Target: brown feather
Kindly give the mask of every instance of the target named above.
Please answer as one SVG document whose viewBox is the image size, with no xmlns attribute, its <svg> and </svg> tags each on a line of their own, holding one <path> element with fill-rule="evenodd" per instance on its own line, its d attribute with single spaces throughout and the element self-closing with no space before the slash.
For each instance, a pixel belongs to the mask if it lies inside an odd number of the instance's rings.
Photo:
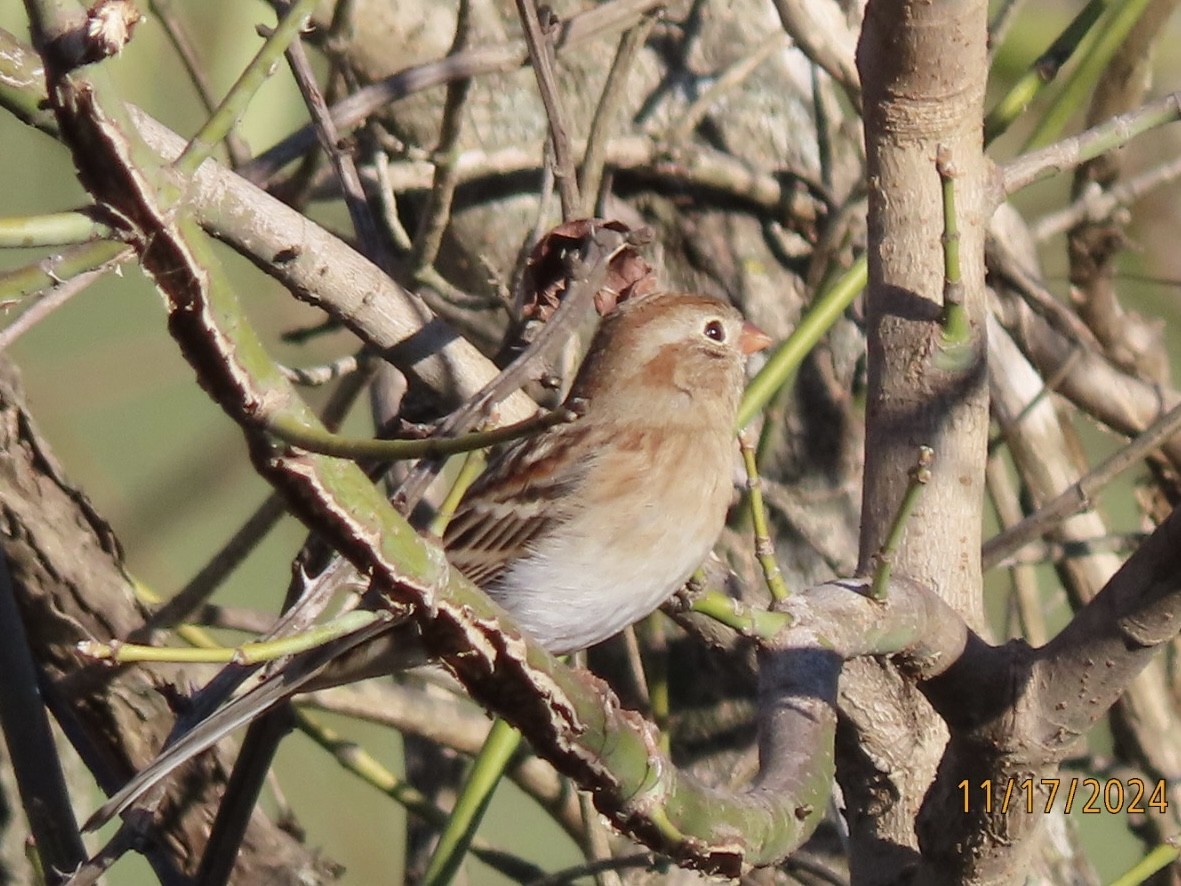
<svg viewBox="0 0 1181 886">
<path fill-rule="evenodd" d="M 518 442 L 509 449 L 474 483 L 444 534 L 443 543 L 451 563 L 476 584 L 485 589 L 502 574 L 506 565 L 527 553 L 530 542 L 547 532 L 564 514 L 553 506 L 585 472 L 586 463 L 570 463 L 565 456 L 570 448 L 579 446 L 586 430 L 579 420 L 547 434 Z"/>
</svg>

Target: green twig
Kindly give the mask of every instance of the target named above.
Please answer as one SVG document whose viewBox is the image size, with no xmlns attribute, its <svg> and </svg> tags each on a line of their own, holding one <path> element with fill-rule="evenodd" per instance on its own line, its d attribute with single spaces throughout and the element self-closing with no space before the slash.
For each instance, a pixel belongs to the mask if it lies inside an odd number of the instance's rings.
<svg viewBox="0 0 1181 886">
<path fill-rule="evenodd" d="M 55 256 L 0 274 L 0 300 L 20 299 L 32 293 L 50 288 L 87 272 L 98 270 L 108 263 L 130 258 L 134 253 L 129 245 L 116 241 L 102 240 L 70 248 Z"/>
<path fill-rule="evenodd" d="M 666 840 L 671 843 L 679 843 L 686 839 L 685 835 L 676 827 L 663 806 L 653 806 L 648 810 L 648 814 L 653 824 Z"/>
<path fill-rule="evenodd" d="M 223 648 L 210 633 L 203 628 L 196 625 L 186 624 L 181 624 L 170 628 L 179 638 L 194 648 L 206 650 L 219 649 Z M 163 599 L 150 588 L 132 576 L 131 583 L 133 593 L 140 602 L 153 609 L 161 605 Z"/>
<path fill-rule="evenodd" d="M 1085 104 L 1094 85 L 1108 66 L 1113 56 L 1147 8 L 1151 0 L 1116 0 L 1106 12 L 1099 27 L 1094 30 L 1094 38 L 1078 66 L 1073 69 L 1051 106 L 1039 119 L 1038 124 L 1026 143 L 1025 150 L 1042 147 L 1054 141 L 1072 116 Z"/>
<path fill-rule="evenodd" d="M 1170 841 L 1157 846 L 1137 862 L 1124 873 L 1111 882 L 1109 886 L 1137 886 L 1148 881 L 1156 873 L 1176 861 L 1181 854 L 1181 850 L 1174 842 Z"/>
<path fill-rule="evenodd" d="M 0 248 L 50 247 L 85 243 L 93 240 L 110 238 L 113 234 L 109 226 L 98 221 L 85 212 L 72 211 L 29 216 L 0 218 Z"/>
<path fill-rule="evenodd" d="M 516 729 L 501 719 L 497 718 L 475 760 L 437 845 L 423 880 L 425 886 L 445 886 L 451 882 L 465 856 L 495 788 L 521 741 L 521 735 Z"/>
<path fill-rule="evenodd" d="M 580 413 L 566 406 L 510 425 L 456 437 L 433 437 L 409 440 L 383 440 L 350 438 L 308 425 L 288 413 L 273 416 L 267 426 L 268 431 L 285 442 L 315 453 L 354 460 L 375 459 L 390 461 L 450 455 L 488 447 L 539 432 L 555 425 L 575 420 Z"/>
<path fill-rule="evenodd" d="M 972 357 L 971 341 L 972 330 L 964 302 L 964 288 L 961 274 L 960 247 L 955 190 L 956 168 L 946 147 L 940 145 L 937 151 L 936 166 L 941 182 L 944 229 L 942 236 L 944 263 L 943 307 L 941 321 L 941 342 L 938 356 L 948 369 L 963 369 Z"/>
<path fill-rule="evenodd" d="M 434 804 L 422 793 L 396 776 L 359 745 L 342 737 L 298 704 L 293 708 L 298 728 L 322 748 L 332 754 L 343 767 L 393 800 L 409 812 L 436 827 L 442 827 L 447 819 L 446 813 Z"/>
<path fill-rule="evenodd" d="M 771 538 L 758 470 L 755 449 L 745 432 L 740 432 L 738 436 L 740 448 L 747 476 L 748 500 L 754 533 L 755 553 L 762 570 L 766 584 L 774 602 L 786 599 L 790 594 L 775 556 L 775 551 Z"/>
<path fill-rule="evenodd" d="M 149 0 L 149 9 L 176 52 L 192 83 L 205 113 L 212 114 L 216 109 L 216 103 L 210 83 L 193 42 L 180 17 L 176 15 L 172 0 Z M 249 159 L 250 151 L 241 137 L 232 131 L 226 133 L 226 148 L 232 167 L 238 168 Z"/>
<path fill-rule="evenodd" d="M 478 449 L 468 452 L 452 485 L 436 513 L 429 527 L 430 533 L 436 537 L 442 537 L 469 486 L 481 474 L 486 460 Z"/>
<path fill-rule="evenodd" d="M 289 8 L 213 114 L 190 141 L 174 165 L 179 172 L 191 174 L 208 158 L 236 124 L 257 91 L 271 74 L 274 66 L 302 29 L 315 7 L 317 0 L 297 0 Z"/>
<path fill-rule="evenodd" d="M 648 700 L 651 717 L 658 730 L 661 750 L 666 753 L 671 753 L 671 736 L 668 730 L 671 713 L 669 670 L 669 659 L 662 615 L 654 612 L 635 626 L 649 653 L 645 675 L 648 687 Z"/>
<path fill-rule="evenodd" d="M 397 777 L 357 743 L 342 736 L 323 724 L 297 703 L 294 708 L 297 727 L 322 748 L 332 754 L 342 767 L 395 801 L 409 813 L 440 829 L 446 825 L 449 815 L 420 792 Z M 472 854 L 489 866 L 516 882 L 534 882 L 543 874 L 533 865 L 490 844 L 485 840 L 473 838 L 471 848 Z"/>
<path fill-rule="evenodd" d="M 773 612 L 751 606 L 719 591 L 709 591 L 693 598 L 691 605 L 691 611 L 713 619 L 735 630 L 744 636 L 756 639 L 770 639 L 794 623 L 793 618 L 785 613 Z"/>
<path fill-rule="evenodd" d="M 737 427 L 742 428 L 752 420 L 790 379 L 806 355 L 821 339 L 865 286 L 867 281 L 867 260 L 862 256 L 830 286 L 822 292 L 792 333 L 769 358 L 767 362 L 747 387 L 738 412 Z"/>
<path fill-rule="evenodd" d="M 246 665 L 268 661 L 314 648 L 360 629 L 376 621 L 389 617 L 389 613 L 358 609 L 345 613 L 330 621 L 310 628 L 297 634 L 273 640 L 252 642 L 235 647 L 196 648 L 161 647 L 117 642 L 82 641 L 77 644 L 77 651 L 83 657 L 120 663 L 139 662 L 206 663 L 234 663 Z"/>
<path fill-rule="evenodd" d="M 875 557 L 876 566 L 870 591 L 872 599 L 883 601 L 887 594 L 887 590 L 892 576 L 893 560 L 900 546 L 908 522 L 917 504 L 923 488 L 931 479 L 930 467 L 934 459 L 934 450 L 927 446 L 920 446 L 917 464 L 909 473 L 910 481 L 883 545 Z"/>
<path fill-rule="evenodd" d="M 1087 4 L 1046 50 L 1033 63 L 1028 71 L 1016 81 L 1005 96 L 1000 99 L 986 117 L 984 125 L 984 140 L 986 145 L 1004 133 L 1011 125 L 1057 76 L 1061 68 L 1073 54 L 1109 5 L 1112 0 L 1091 0 Z"/>
</svg>

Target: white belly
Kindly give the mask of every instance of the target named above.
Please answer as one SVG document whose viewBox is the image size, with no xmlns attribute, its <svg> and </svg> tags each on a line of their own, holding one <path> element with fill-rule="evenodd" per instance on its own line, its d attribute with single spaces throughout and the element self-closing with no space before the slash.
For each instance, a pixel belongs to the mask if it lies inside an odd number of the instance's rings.
<svg viewBox="0 0 1181 886">
<path fill-rule="evenodd" d="M 653 495 L 613 496 L 612 505 L 594 507 L 595 514 L 611 514 L 610 524 L 588 525 L 586 510 L 573 516 L 563 526 L 540 541 L 530 554 L 514 563 L 488 591 L 520 625 L 551 652 L 561 654 L 586 648 L 611 636 L 648 615 L 678 590 L 705 559 L 721 531 L 732 487 L 728 460 L 724 471 L 710 470 L 711 476 L 695 475 L 693 460 L 682 462 L 682 480 L 675 490 L 652 490 Z M 717 457 L 695 466 L 718 465 Z M 642 475 L 638 482 L 642 485 L 649 477 Z"/>
</svg>

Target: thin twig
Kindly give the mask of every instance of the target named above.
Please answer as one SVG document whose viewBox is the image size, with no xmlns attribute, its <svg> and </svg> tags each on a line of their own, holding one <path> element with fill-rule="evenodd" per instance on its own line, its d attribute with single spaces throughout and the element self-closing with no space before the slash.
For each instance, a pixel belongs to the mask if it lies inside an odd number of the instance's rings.
<svg viewBox="0 0 1181 886">
<path fill-rule="evenodd" d="M 111 239 L 117 236 L 111 226 L 96 218 L 93 210 L 85 210 L 44 213 L 24 216 L 13 216 L 0 218 L 0 248 L 24 248 L 69 246 L 101 239 Z"/>
<path fill-rule="evenodd" d="M 736 424 L 739 429 L 746 426 L 769 402 L 795 372 L 805 357 L 828 331 L 866 284 L 868 269 L 866 257 L 862 256 L 839 277 L 821 291 L 791 334 L 771 355 L 768 360 L 747 386 L 742 399 Z"/>
<path fill-rule="evenodd" d="M 249 821 L 281 740 L 291 730 L 292 718 L 289 707 L 281 706 L 250 723 L 233 768 L 202 854 L 195 879 L 196 886 L 228 886 L 234 869 Z"/>
<path fill-rule="evenodd" d="M 427 438 L 390 440 L 347 437 L 306 425 L 288 415 L 277 415 L 267 426 L 267 430 L 285 442 L 311 452 L 358 461 L 368 459 L 391 461 L 445 456 L 485 448 L 533 434 L 558 424 L 574 421 L 580 415 L 575 409 L 564 407 L 519 422 L 465 435 L 448 437 L 432 436 Z"/>
<path fill-rule="evenodd" d="M 0 273 L 0 304 L 4 307 L 31 294 L 52 288 L 82 273 L 106 267 L 112 262 L 125 260 L 134 254 L 130 246 L 116 240 L 98 240 L 67 247 L 38 261 Z"/>
<path fill-rule="evenodd" d="M 434 264 L 437 259 L 443 236 L 450 219 L 452 203 L 458 180 L 456 164 L 463 121 L 463 113 L 472 80 L 465 78 L 452 81 L 448 85 L 440 125 L 439 139 L 434 154 L 434 175 L 422 221 L 416 234 L 412 250 L 411 267 L 416 275 Z M 451 50 L 452 55 L 463 52 L 470 42 L 470 0 L 460 0 L 455 36 Z"/>
<path fill-rule="evenodd" d="M 357 742 L 347 739 L 310 714 L 303 705 L 295 708 L 296 727 L 334 758 L 341 767 L 390 798 L 409 813 L 436 827 L 442 827 L 448 814 L 411 785 L 399 778 Z M 475 857 L 495 868 L 508 853 L 477 837 L 473 840 L 470 850 Z M 516 859 L 517 865 L 526 866 L 524 860 Z"/>
<path fill-rule="evenodd" d="M 988 41 L 990 58 L 990 63 L 1004 39 L 1019 10 L 1024 4 L 1025 0 L 1002 0 L 989 24 L 989 37 Z"/>
<path fill-rule="evenodd" d="M 20 798 L 43 870 L 57 872 L 75 871 L 87 860 L 88 854 L 83 844 L 40 689 L 40 679 L 17 603 L 7 559 L 0 554 L 0 624 L 4 632 L 0 646 L 0 731 L 4 735 Z"/>
<path fill-rule="evenodd" d="M 1005 195 L 1010 195 L 1039 180 L 1070 169 L 1125 144 L 1138 135 L 1181 117 L 1181 92 L 1174 92 L 1128 113 L 1112 118 L 1073 137 L 1033 152 L 1023 155 L 1002 168 L 1002 190 Z"/>
<path fill-rule="evenodd" d="M 599 859 L 566 868 L 530 882 L 527 886 L 566 886 L 588 877 L 607 872 L 615 872 L 632 869 L 659 869 L 661 858 L 656 853 L 645 852 L 620 857 Z"/>
<path fill-rule="evenodd" d="M 389 158 L 385 151 L 379 148 L 374 151 L 371 165 L 378 185 L 377 191 L 385 229 L 396 248 L 403 252 L 409 252 L 414 244 L 398 216 L 396 194 L 391 182 L 389 173 L 390 167 Z"/>
<path fill-rule="evenodd" d="M 364 255 L 388 272 L 393 269 L 393 259 L 388 253 L 365 195 L 358 171 L 351 155 L 342 149 L 341 137 L 334 124 L 322 92 L 316 82 L 302 42 L 297 36 L 285 53 L 298 86 L 312 117 L 314 127 L 323 150 L 329 158 L 343 195 L 354 230 Z"/>
<path fill-rule="evenodd" d="M 755 639 L 770 639 L 794 623 L 793 617 L 786 613 L 774 612 L 747 604 L 720 591 L 707 591 L 694 597 L 690 604 L 691 611 L 706 616 L 734 630 L 743 636 Z"/>
<path fill-rule="evenodd" d="M 919 447 L 919 454 L 915 466 L 909 471 L 909 482 L 880 550 L 874 556 L 875 567 L 870 592 L 870 598 L 884 602 L 892 576 L 894 559 L 901 546 L 905 531 L 923 490 L 931 478 L 931 467 L 935 454 L 932 448 L 924 445 Z"/>
<path fill-rule="evenodd" d="M 415 276 L 419 287 L 416 291 L 434 312 L 446 318 L 464 312 L 497 310 L 504 307 L 504 301 L 493 295 L 478 295 L 462 290 L 443 277 L 432 264 L 420 269 Z"/>
<path fill-rule="evenodd" d="M 765 582 L 773 600 L 782 601 L 790 595 L 776 558 L 763 498 L 755 450 L 747 432 L 741 431 L 738 436 L 740 449 L 747 476 L 748 500 L 754 532 L 755 553 L 762 570 Z"/>
<path fill-rule="evenodd" d="M 642 706 L 641 711 L 651 711 L 651 696 L 645 670 L 643 659 L 635 625 L 630 625 L 621 633 L 625 646 L 629 671 L 633 682 L 633 687 Z"/>
<path fill-rule="evenodd" d="M 1067 517 L 1089 506 L 1095 494 L 1121 472 L 1151 453 L 1181 430 L 1181 403 L 1162 415 L 1146 430 L 1040 509 L 1012 527 L 1003 531 L 987 541 L 981 550 L 984 569 L 991 568 Z"/>
<path fill-rule="evenodd" d="M 423 886 L 447 886 L 462 863 L 475 836 L 475 832 L 487 809 L 494 791 L 522 740 L 522 734 L 507 721 L 497 717 L 465 778 L 422 878 Z"/>
<path fill-rule="evenodd" d="M 704 145 L 686 143 L 673 156 L 650 136 L 632 135 L 613 138 L 607 144 L 604 165 L 630 181 L 654 190 L 669 189 L 679 192 L 691 191 L 700 202 L 721 202 L 729 210 L 744 209 L 782 219 L 792 192 L 782 176 L 759 171 L 744 161 Z M 508 147 L 491 152 L 480 149 L 467 149 L 459 155 L 456 166 L 460 186 L 478 187 L 508 176 L 533 174 L 539 176 L 549 165 L 537 162 L 539 154 L 534 148 Z M 430 190 L 434 167 L 422 160 L 402 160 L 389 163 L 384 173 L 389 188 L 398 193 Z M 336 191 L 319 183 L 313 193 L 316 199 L 337 199 Z M 818 184 L 804 180 L 810 193 L 822 195 L 826 191 Z M 577 139 L 573 144 L 576 151 L 585 148 Z M 551 225 L 547 222 L 542 225 L 543 230 Z M 379 181 L 376 171 L 372 180 Z"/>
<path fill-rule="evenodd" d="M 142 837 L 126 826 L 121 826 L 107 843 L 83 864 L 77 867 L 60 886 L 95 886 L 103 875 L 125 854 L 142 844 Z"/>
<path fill-rule="evenodd" d="M 515 70 L 531 60 L 523 41 L 512 41 L 499 46 L 474 48 L 458 55 L 408 68 L 357 91 L 331 108 L 332 117 L 341 133 L 351 132 L 372 115 L 393 102 L 415 93 L 459 79 L 466 79 L 484 74 Z M 616 32 L 631 25 L 638 17 L 660 4 L 663 0 L 612 0 L 562 22 L 555 48 L 559 51 L 583 44 L 599 36 Z M 311 127 L 305 127 L 286 138 L 242 169 L 241 173 L 254 182 L 264 181 L 288 163 L 300 156 L 316 141 Z"/>
<path fill-rule="evenodd" d="M 364 352 L 342 356 L 329 363 L 317 366 L 304 368 L 278 365 L 280 372 L 289 380 L 298 385 L 309 387 L 318 387 L 357 371 L 361 365 Z"/>
<path fill-rule="evenodd" d="M 841 5 L 835 2 L 811 0 L 773 0 L 783 28 L 809 60 L 826 71 L 843 90 L 852 104 L 859 109 L 861 101 L 861 87 L 855 61 L 856 35 L 846 20 Z"/>
<path fill-rule="evenodd" d="M 1130 205 L 1148 193 L 1163 185 L 1171 183 L 1181 178 L 1181 157 L 1175 157 L 1145 171 L 1106 190 L 1102 190 L 1097 184 L 1092 188 L 1085 188 L 1075 201 L 1065 208 L 1042 217 L 1032 227 L 1033 238 L 1040 243 L 1066 231 L 1082 221 L 1098 222 L 1109 218 L 1119 209 Z"/>
<path fill-rule="evenodd" d="M 1121 561 L 1131 555 L 1150 535 L 1146 532 L 1113 533 L 1075 538 L 1068 541 L 1056 541 L 1043 539 L 1027 542 L 1020 550 L 996 563 L 992 568 L 1010 568 L 1016 565 L 1038 565 L 1053 564 L 1066 559 L 1083 557 L 1103 553 L 1117 554 Z"/>
<path fill-rule="evenodd" d="M 810 72 L 813 112 L 816 134 L 818 164 L 820 172 L 820 182 L 826 193 L 833 193 L 833 138 L 832 127 L 826 107 L 825 92 L 822 88 L 821 69 L 813 62 Z M 814 263 L 819 256 L 814 253 Z"/>
<path fill-rule="evenodd" d="M 356 608 L 330 621 L 277 639 L 255 640 L 232 647 L 167 647 L 122 642 L 115 640 L 108 642 L 89 640 L 78 642 L 76 652 L 85 659 L 118 663 L 143 662 L 212 663 L 250 665 L 271 661 L 321 646 L 367 626 L 385 614 Z"/>
<path fill-rule="evenodd" d="M 181 18 L 176 15 L 171 0 L 150 0 L 149 5 L 154 17 L 159 21 L 169 41 L 178 54 L 185 69 L 207 114 L 212 115 L 217 107 L 212 88 L 192 40 Z M 250 151 L 244 140 L 235 131 L 229 130 L 224 139 L 231 167 L 237 169 L 249 160 Z"/>
<path fill-rule="evenodd" d="M 656 20 L 656 15 L 648 14 L 626 32 L 621 39 L 601 93 L 588 133 L 579 182 L 582 204 L 579 214 L 583 217 L 593 217 L 603 176 L 607 144 L 617 125 L 617 117 L 627 95 L 626 86 L 627 77 Z"/>
<path fill-rule="evenodd" d="M 286 502 L 276 493 L 271 493 L 198 573 L 151 617 L 144 626 L 143 633 L 165 626 L 179 624 L 207 600 L 221 583 L 246 557 L 287 512 Z"/>
<path fill-rule="evenodd" d="M 177 624 L 184 621 L 204 603 L 231 572 L 237 568 L 287 512 L 287 502 L 277 493 L 272 493 L 183 588 L 148 619 L 143 631 L 149 631 L 161 626 Z M 349 375 L 332 394 L 321 413 L 321 419 L 326 428 L 334 429 L 338 427 L 371 377 L 374 364 L 371 360 L 362 371 Z M 130 638 L 137 640 L 146 635 L 137 632 Z"/>
<path fill-rule="evenodd" d="M 563 219 L 568 221 L 579 216 L 580 202 L 576 168 L 568 134 L 569 128 L 563 105 L 561 101 L 554 67 L 555 55 L 553 38 L 557 30 L 547 21 L 547 27 L 543 30 L 534 0 L 515 0 L 531 62 L 547 117 L 550 139 L 554 155 L 554 172 L 561 202 Z"/>
<path fill-rule="evenodd" d="M 470 450 L 465 456 L 453 483 L 438 508 L 429 526 L 430 534 L 439 538 L 443 536 L 448 525 L 458 509 L 467 490 L 483 470 L 487 460 L 480 450 Z"/>
<path fill-rule="evenodd" d="M 269 78 L 273 64 L 292 41 L 297 39 L 317 0 L 296 0 L 282 15 L 278 24 L 231 88 L 216 110 L 186 146 L 173 165 L 179 173 L 192 173 L 211 155 L 215 147 L 233 127 L 262 84 Z"/>
<path fill-rule="evenodd" d="M 1109 72 L 1109 67 L 1118 52 L 1152 4 L 1149 0 L 1121 0 L 1114 2 L 1103 2 L 1102 17 L 1093 31 L 1077 64 L 1073 66 L 1047 108 L 1039 112 L 1032 131 L 1025 142 L 1025 151 L 1047 145 L 1054 141 L 1079 108 L 1087 104 L 1100 77 Z"/>
<path fill-rule="evenodd" d="M 1044 381 L 1037 392 L 1011 420 L 1011 425 L 1016 428 L 1038 409 L 1042 402 L 1056 392 L 1066 377 L 1076 369 L 1076 365 L 1083 355 L 1083 345 L 1073 342 L 1068 356 Z M 990 456 L 1003 446 L 1007 445 L 1005 432 L 1001 430 L 989 442 L 987 449 Z"/>
<path fill-rule="evenodd" d="M 1030 104 L 1056 77 L 1061 68 L 1071 57 L 1097 22 L 1109 4 L 1108 0 L 1090 0 L 1053 42 L 1033 63 L 986 116 L 984 127 L 984 140 L 986 145 L 1005 132 Z"/>
<path fill-rule="evenodd" d="M 87 270 L 61 282 L 46 292 L 14 320 L 0 331 L 0 351 L 4 350 L 35 325 L 99 279 L 108 271 L 120 264 L 132 255 L 131 247 L 126 247 L 94 270 Z"/>
<path fill-rule="evenodd" d="M 986 242 L 986 256 L 990 268 L 1019 294 L 1032 311 L 1045 320 L 1055 330 L 1078 348 L 1083 348 L 1096 353 L 1102 353 L 1103 349 L 1092 332 L 1081 320 L 1076 313 L 1066 307 L 1025 267 L 1009 245 L 999 238 L 991 237 Z"/>
<path fill-rule="evenodd" d="M 600 815 L 594 806 L 592 797 L 585 792 L 579 791 L 578 798 L 582 821 L 582 841 L 583 853 L 591 863 L 609 861 L 612 857 L 609 835 Z M 596 886 L 623 886 L 618 874 L 615 870 L 600 870 L 596 879 Z"/>
<path fill-rule="evenodd" d="M 274 622 L 274 613 L 261 610 L 207 603 L 202 605 L 193 615 L 190 625 L 208 628 L 220 628 L 253 635 L 260 635 L 266 632 Z"/>
<path fill-rule="evenodd" d="M 1033 566 L 1027 563 L 1015 562 L 1008 565 L 1011 585 L 1011 596 L 1021 629 L 1021 636 L 1036 648 L 1044 644 L 1049 637 L 1039 597 L 1037 577 Z M 1004 529 L 1017 524 L 1023 516 L 1014 482 L 1007 468 L 997 456 L 990 456 L 986 466 L 986 486 L 999 522 Z"/>
</svg>

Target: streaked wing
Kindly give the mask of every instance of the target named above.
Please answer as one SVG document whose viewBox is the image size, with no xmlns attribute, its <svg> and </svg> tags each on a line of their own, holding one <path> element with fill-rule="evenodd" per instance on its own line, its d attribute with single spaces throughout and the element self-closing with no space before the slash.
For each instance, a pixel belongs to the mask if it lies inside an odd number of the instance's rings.
<svg viewBox="0 0 1181 886">
<path fill-rule="evenodd" d="M 499 577 L 510 563 L 528 553 L 531 544 L 567 515 L 563 509 L 554 505 L 585 475 L 587 464 L 585 458 L 573 464 L 568 453 L 585 434 L 586 428 L 579 422 L 555 428 L 537 437 L 524 440 L 504 452 L 473 485 L 444 534 L 443 544 L 451 563 L 479 586 L 486 588 Z"/>
</svg>

